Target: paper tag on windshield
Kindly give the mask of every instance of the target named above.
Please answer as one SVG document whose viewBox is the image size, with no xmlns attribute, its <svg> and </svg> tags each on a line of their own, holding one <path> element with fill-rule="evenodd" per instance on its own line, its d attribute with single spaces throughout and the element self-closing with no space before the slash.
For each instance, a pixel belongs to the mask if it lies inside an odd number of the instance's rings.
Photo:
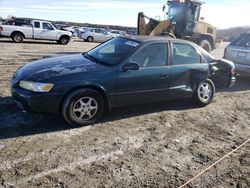
<svg viewBox="0 0 250 188">
<path fill-rule="evenodd" d="M 132 41 L 128 41 L 124 44 L 135 47 L 139 45 L 139 43 Z"/>
</svg>

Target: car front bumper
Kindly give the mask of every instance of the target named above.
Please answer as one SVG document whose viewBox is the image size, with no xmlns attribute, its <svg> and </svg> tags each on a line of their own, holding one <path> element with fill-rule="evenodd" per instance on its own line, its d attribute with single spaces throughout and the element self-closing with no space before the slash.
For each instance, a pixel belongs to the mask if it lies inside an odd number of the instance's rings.
<svg viewBox="0 0 250 188">
<path fill-rule="evenodd" d="M 46 113 L 58 113 L 60 109 L 61 101 L 62 103 L 63 98 L 62 96 L 56 95 L 49 93 L 38 93 L 30 91 L 20 88 L 12 88 L 11 90 L 12 96 L 14 100 L 18 107 L 27 112 Z"/>
</svg>

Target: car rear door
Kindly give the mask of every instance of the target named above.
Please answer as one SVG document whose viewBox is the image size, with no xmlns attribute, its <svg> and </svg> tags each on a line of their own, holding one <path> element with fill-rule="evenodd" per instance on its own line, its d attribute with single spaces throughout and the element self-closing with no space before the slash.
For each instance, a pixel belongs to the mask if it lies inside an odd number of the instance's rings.
<svg viewBox="0 0 250 188">
<path fill-rule="evenodd" d="M 172 48 L 172 52 L 171 71 L 169 82 L 169 96 L 171 99 L 186 98 L 190 97 L 193 95 L 195 88 L 196 84 L 205 79 L 208 77 L 208 73 L 209 65 L 206 63 L 204 63 L 202 57 L 197 49 L 191 45 L 187 43 L 178 42 L 175 42 L 171 43 Z"/>
<path fill-rule="evenodd" d="M 38 21 L 34 21 L 33 24 L 33 34 L 34 34 L 33 38 L 36 39 L 42 39 L 43 31 L 42 24 L 41 23 L 43 22 Z"/>
<path fill-rule="evenodd" d="M 168 96 L 168 82 L 170 71 L 168 64 L 169 60 L 169 46 L 167 41 L 165 42 L 152 42 L 144 45 L 139 49 L 127 60 L 125 64 L 129 62 L 139 63 L 139 70 L 129 70 L 127 71 L 119 70 L 118 74 L 116 92 L 119 106 L 126 105 L 143 103 L 152 102 L 166 100 Z"/>
</svg>

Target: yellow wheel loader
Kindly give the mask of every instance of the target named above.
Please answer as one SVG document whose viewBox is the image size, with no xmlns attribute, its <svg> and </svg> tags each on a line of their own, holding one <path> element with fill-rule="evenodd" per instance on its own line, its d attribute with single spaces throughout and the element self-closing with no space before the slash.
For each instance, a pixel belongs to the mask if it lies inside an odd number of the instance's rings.
<svg viewBox="0 0 250 188">
<path fill-rule="evenodd" d="M 211 25 L 207 23 L 202 19 L 200 19 L 200 12 L 203 2 L 195 0 L 169 0 L 165 6 L 164 4 L 163 10 L 164 12 L 166 5 L 168 6 L 167 19 L 162 21 L 147 17 L 144 13 L 140 12 L 138 15 L 138 25 L 137 29 L 138 31 L 138 35 L 164 36 L 168 36 L 173 37 L 184 39 L 195 42 L 196 43 L 209 52 L 214 49 L 215 49 L 216 45 L 215 38 L 216 40 L 216 28 Z"/>
</svg>

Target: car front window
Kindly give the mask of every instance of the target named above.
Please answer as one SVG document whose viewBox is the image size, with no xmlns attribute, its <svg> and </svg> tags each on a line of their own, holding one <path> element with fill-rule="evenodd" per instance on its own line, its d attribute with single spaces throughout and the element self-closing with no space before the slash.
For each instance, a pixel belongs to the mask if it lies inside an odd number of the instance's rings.
<svg viewBox="0 0 250 188">
<path fill-rule="evenodd" d="M 169 63 L 167 62 L 168 58 L 168 47 L 167 43 L 152 43 L 143 47 L 133 55 L 130 59 L 131 63 L 132 62 L 138 63 L 139 67 L 145 68 L 146 67 L 158 67 L 165 66 Z"/>
<path fill-rule="evenodd" d="M 43 23 L 43 29 L 50 30 L 54 30 L 53 26 L 51 24 L 47 23 Z"/>
<path fill-rule="evenodd" d="M 91 50 L 87 53 L 85 55 L 86 58 L 93 59 L 96 61 L 94 62 L 101 63 L 107 65 L 115 65 L 119 63 L 126 55 L 139 45 L 139 42 L 128 39 L 122 38 L 115 38 L 106 42 Z"/>
</svg>

